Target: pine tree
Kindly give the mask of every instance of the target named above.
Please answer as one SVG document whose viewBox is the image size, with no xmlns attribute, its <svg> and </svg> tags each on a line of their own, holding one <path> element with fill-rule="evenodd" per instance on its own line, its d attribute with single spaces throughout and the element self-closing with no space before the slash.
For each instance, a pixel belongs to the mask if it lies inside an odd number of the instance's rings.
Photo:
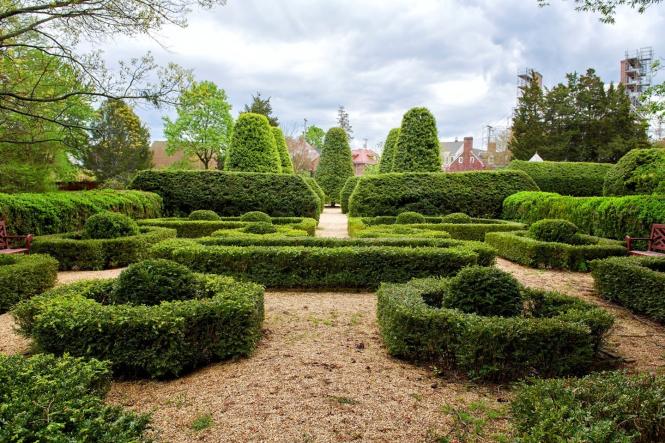
<svg viewBox="0 0 665 443">
<path fill-rule="evenodd" d="M 338 109 L 338 115 L 337 120 L 338 126 L 342 128 L 346 133 L 348 138 L 351 139 L 353 138 L 353 130 L 349 119 L 349 115 L 344 106 L 340 105 Z"/>
<path fill-rule="evenodd" d="M 441 165 L 440 148 L 435 119 L 428 109 L 422 108 L 413 108 L 406 113 L 403 118 L 395 151 L 393 167 L 393 172 L 434 172 L 441 171 Z"/>
<path fill-rule="evenodd" d="M 275 141 L 272 130 L 267 119 L 264 115 L 252 113 L 241 113 L 236 123 L 230 147 L 225 162 L 225 170 L 230 171 L 281 173 L 281 159 Z"/>
<path fill-rule="evenodd" d="M 384 173 L 391 172 L 393 169 L 395 150 L 397 141 L 399 136 L 400 130 L 399 128 L 392 128 L 389 132 L 384 144 L 384 148 L 379 165 L 379 172 Z"/>
<path fill-rule="evenodd" d="M 315 175 L 315 179 L 323 189 L 326 195 L 330 198 L 332 206 L 339 201 L 340 192 L 346 181 L 350 177 L 354 175 L 351 151 L 349 145 L 347 133 L 343 128 L 337 127 L 330 129 L 326 135 L 319 163 Z"/>
<path fill-rule="evenodd" d="M 521 160 L 529 160 L 544 143 L 545 136 L 542 112 L 543 106 L 543 92 L 537 80 L 533 79 L 529 84 L 523 87 L 521 96 L 519 97 L 512 124 L 512 138 L 509 143 L 509 147 L 513 158 Z"/>
<path fill-rule="evenodd" d="M 276 145 L 278 151 L 280 156 L 282 171 L 282 173 L 287 174 L 293 174 L 294 170 L 293 166 L 288 150 L 286 142 L 284 135 L 282 131 L 279 127 L 272 127 L 272 130 Z"/>
<path fill-rule="evenodd" d="M 264 115 L 268 119 L 270 126 L 274 127 L 279 125 L 278 118 L 272 115 L 272 106 L 270 102 L 271 98 L 263 99 L 260 92 L 257 92 L 255 96 L 252 94 L 252 104 L 244 106 L 244 113 L 254 113 Z"/>
</svg>

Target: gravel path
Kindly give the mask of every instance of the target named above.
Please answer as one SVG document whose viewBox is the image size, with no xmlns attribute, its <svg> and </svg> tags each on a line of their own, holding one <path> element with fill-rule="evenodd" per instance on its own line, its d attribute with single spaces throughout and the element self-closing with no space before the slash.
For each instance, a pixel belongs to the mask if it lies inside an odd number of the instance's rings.
<svg viewBox="0 0 665 443">
<path fill-rule="evenodd" d="M 325 207 L 323 213 L 321 214 L 316 233 L 316 236 L 323 237 L 348 238 L 347 220 L 347 216 L 341 212 L 341 207 Z"/>
</svg>

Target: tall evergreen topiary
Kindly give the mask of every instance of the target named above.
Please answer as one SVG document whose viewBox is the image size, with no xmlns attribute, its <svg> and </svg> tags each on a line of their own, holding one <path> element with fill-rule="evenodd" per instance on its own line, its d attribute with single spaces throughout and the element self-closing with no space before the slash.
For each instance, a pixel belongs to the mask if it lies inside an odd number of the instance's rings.
<svg viewBox="0 0 665 443">
<path fill-rule="evenodd" d="M 292 162 L 288 151 L 287 146 L 284 135 L 282 131 L 279 127 L 272 127 L 272 130 L 276 145 L 280 158 L 282 170 L 282 173 L 289 174 L 293 174 L 294 170 Z"/>
<path fill-rule="evenodd" d="M 391 172 L 393 168 L 396 146 L 400 131 L 400 128 L 394 128 L 390 130 L 390 131 L 385 141 L 384 146 L 383 153 L 379 165 L 379 172 L 384 173 Z"/>
<path fill-rule="evenodd" d="M 336 127 L 330 129 L 326 135 L 318 166 L 315 175 L 316 180 L 330 199 L 333 207 L 338 199 L 342 188 L 348 178 L 354 175 L 351 151 L 349 145 L 347 133 L 343 128 Z"/>
<path fill-rule="evenodd" d="M 268 119 L 263 115 L 251 113 L 244 113 L 239 116 L 235 126 L 229 151 L 226 157 L 224 169 L 228 171 L 258 172 L 269 173 L 282 173 L 281 160 Z"/>
<path fill-rule="evenodd" d="M 394 156 L 393 172 L 434 172 L 441 171 L 440 147 L 437 132 L 435 119 L 427 108 L 413 108 L 404 115 L 401 126 Z"/>
</svg>

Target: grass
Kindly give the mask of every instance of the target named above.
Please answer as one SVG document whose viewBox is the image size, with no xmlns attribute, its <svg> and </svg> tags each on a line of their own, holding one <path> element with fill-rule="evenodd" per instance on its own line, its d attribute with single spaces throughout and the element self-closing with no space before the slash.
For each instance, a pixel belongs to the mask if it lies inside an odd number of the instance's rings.
<svg viewBox="0 0 665 443">
<path fill-rule="evenodd" d="M 360 403 L 356 400 L 348 397 L 340 396 L 329 396 L 329 398 L 333 401 L 338 403 L 342 405 L 354 405 Z"/>
<path fill-rule="evenodd" d="M 202 431 L 211 427 L 214 423 L 211 413 L 206 413 L 195 418 L 190 426 L 192 430 L 198 432 Z"/>
</svg>

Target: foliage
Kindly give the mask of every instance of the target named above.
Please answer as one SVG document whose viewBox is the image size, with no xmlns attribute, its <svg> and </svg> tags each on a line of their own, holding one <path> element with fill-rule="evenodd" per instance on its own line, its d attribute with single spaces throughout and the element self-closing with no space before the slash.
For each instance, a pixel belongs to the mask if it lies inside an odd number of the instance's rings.
<svg viewBox="0 0 665 443">
<path fill-rule="evenodd" d="M 39 254 L 29 255 L 0 255 L 0 314 L 6 313 L 15 303 L 41 293 L 55 285 L 57 278 L 58 262 L 50 256 Z"/>
<path fill-rule="evenodd" d="M 461 212 L 455 212 L 446 215 L 441 218 L 441 223 L 464 224 L 469 224 L 473 223 L 473 219 L 465 213 Z"/>
<path fill-rule="evenodd" d="M 447 231 L 440 229 L 427 229 L 422 227 L 423 224 L 400 224 L 396 223 L 392 225 L 380 225 L 365 227 L 354 231 L 352 235 L 356 238 L 450 238 L 451 236 Z"/>
<path fill-rule="evenodd" d="M 310 188 L 314 191 L 317 196 L 319 200 L 319 206 L 321 213 L 323 210 L 324 204 L 327 200 L 325 193 L 318 183 L 314 178 L 309 175 L 301 174 L 301 176 Z"/>
<path fill-rule="evenodd" d="M 239 116 L 235 126 L 230 148 L 225 160 L 224 169 L 230 171 L 276 173 L 282 173 L 281 160 L 272 131 L 267 118 L 261 114 L 249 113 L 244 113 Z"/>
<path fill-rule="evenodd" d="M 343 129 L 349 139 L 353 139 L 353 130 L 349 119 L 349 115 L 344 106 L 340 105 L 338 109 L 337 126 Z"/>
<path fill-rule="evenodd" d="M 277 150 L 279 154 L 281 163 L 281 172 L 287 174 L 293 174 L 294 170 L 292 162 L 289 154 L 284 135 L 282 131 L 279 127 L 271 127 L 276 145 Z"/>
<path fill-rule="evenodd" d="M 129 217 L 123 214 L 108 211 L 104 211 L 91 215 L 87 220 L 83 229 L 83 238 L 88 239 L 111 239 L 121 237 L 133 236 L 139 234 L 139 229 L 137 223 Z"/>
<path fill-rule="evenodd" d="M 532 224 L 529 228 L 529 235 L 534 239 L 546 242 L 555 242 L 573 244 L 579 231 L 578 227 L 569 221 L 561 219 L 542 219 Z"/>
<path fill-rule="evenodd" d="M 603 186 L 606 176 L 613 166 L 605 163 L 565 162 L 531 162 L 519 160 L 513 160 L 509 165 L 509 169 L 521 170 L 527 173 L 536 183 L 542 192 L 557 192 L 562 195 L 583 196 L 603 196 Z"/>
<path fill-rule="evenodd" d="M 250 224 L 243 229 L 244 232 L 254 234 L 262 234 L 260 235 L 266 234 L 277 233 L 277 228 L 270 222 L 256 222 Z"/>
<path fill-rule="evenodd" d="M 272 224 L 272 220 L 270 216 L 264 212 L 258 211 L 251 211 L 244 214 L 240 217 L 240 220 L 246 222 L 261 222 L 265 223 Z"/>
<path fill-rule="evenodd" d="M 509 317 L 519 315 L 522 311 L 521 288 L 519 282 L 510 274 L 496 268 L 489 268 L 478 266 L 474 266 L 463 269 L 454 277 L 449 280 L 446 293 L 442 300 L 442 305 L 447 308 L 456 309 L 466 313 L 473 313 L 485 316 L 496 316 Z"/>
<path fill-rule="evenodd" d="M 110 297 L 110 304 L 156 305 L 164 301 L 188 300 L 197 290 L 198 283 L 193 272 L 183 265 L 163 259 L 151 259 L 132 264 L 119 275 L 113 293 Z"/>
<path fill-rule="evenodd" d="M 244 108 L 243 113 L 248 113 L 259 114 L 265 116 L 268 120 L 270 126 L 275 127 L 279 126 L 279 122 L 277 117 L 272 114 L 272 106 L 270 102 L 271 98 L 263 99 L 260 92 L 257 92 L 256 95 L 252 95 L 252 103 L 249 105 L 245 105 Z"/>
<path fill-rule="evenodd" d="M 194 210 L 189 214 L 188 219 L 193 220 L 202 221 L 200 220 L 209 221 L 218 221 L 222 219 L 215 211 L 207 210 Z"/>
<path fill-rule="evenodd" d="M 636 10 L 641 14 L 645 13 L 646 9 L 650 6 L 659 4 L 663 0 L 575 0 L 576 10 L 587 12 L 596 12 L 601 14 L 600 20 L 605 23 L 614 23 L 615 21 L 616 10 L 618 6 L 626 5 Z M 539 6 L 545 6 L 549 5 L 549 0 L 538 0 Z"/>
<path fill-rule="evenodd" d="M 395 221 L 396 224 L 420 224 L 425 223 L 425 217 L 421 214 L 416 212 L 410 211 L 406 211 L 398 214 L 398 215 Z"/>
<path fill-rule="evenodd" d="M 219 221 L 196 220 L 173 218 L 147 219 L 139 221 L 139 225 L 144 226 L 162 227 L 166 228 L 175 229 L 178 237 L 185 238 L 196 238 L 208 236 L 219 230 L 228 230 L 243 229 L 251 223 L 247 221 L 241 221 L 239 217 L 222 217 Z M 317 221 L 313 218 L 299 217 L 275 217 L 271 219 L 273 224 L 280 226 L 285 226 L 291 229 L 301 231 L 305 231 L 308 236 L 314 236 L 317 225 Z"/>
<path fill-rule="evenodd" d="M 334 206 L 347 179 L 354 175 L 351 151 L 349 145 L 347 134 L 342 128 L 331 128 L 326 135 L 318 167 L 315 174 L 315 178 L 317 182 L 321 187 L 332 204 Z"/>
<path fill-rule="evenodd" d="M 400 128 L 394 128 L 390 130 L 388 135 L 384 143 L 383 151 L 379 165 L 379 172 L 382 173 L 393 172 L 393 167 L 397 143 L 400 133 Z"/>
<path fill-rule="evenodd" d="M 360 178 L 361 177 L 354 176 L 347 178 L 340 192 L 340 200 L 341 210 L 343 214 L 348 213 L 349 201 L 350 197 L 354 190 Z"/>
<path fill-rule="evenodd" d="M 665 182 L 665 148 L 652 148 L 650 149 L 636 149 L 629 152 L 617 162 L 607 175 L 604 184 L 604 195 L 609 196 L 617 196 L 637 194 L 650 194 L 654 192 L 660 184 Z"/>
<path fill-rule="evenodd" d="M 322 129 L 314 125 L 312 125 L 307 127 L 304 136 L 305 141 L 313 147 L 320 153 L 324 144 L 324 140 L 326 132 Z"/>
<path fill-rule="evenodd" d="M 399 172 L 440 172 L 442 165 L 440 154 L 440 147 L 435 118 L 427 108 L 412 108 L 403 117 L 399 134 L 396 144 L 392 171 Z"/>
</svg>

